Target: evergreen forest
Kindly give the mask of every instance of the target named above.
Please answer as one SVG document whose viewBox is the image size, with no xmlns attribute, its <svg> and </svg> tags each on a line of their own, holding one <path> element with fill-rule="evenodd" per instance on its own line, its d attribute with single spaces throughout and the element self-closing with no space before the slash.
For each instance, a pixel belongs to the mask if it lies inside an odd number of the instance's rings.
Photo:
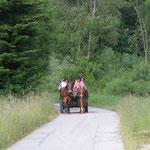
<svg viewBox="0 0 150 150">
<path fill-rule="evenodd" d="M 77 76 L 85 77 L 84 78 L 89 91 L 94 92 L 107 93 L 115 95 L 124 95 L 131 94 L 139 96 L 150 95 L 150 67 L 149 63 L 150 59 L 149 49 L 150 43 L 150 0 L 0 0 L 0 90 L 1 94 L 11 94 L 23 95 L 32 91 L 36 92 L 46 90 L 56 92 L 61 78 L 68 77 L 70 81 L 74 81 Z"/>
</svg>

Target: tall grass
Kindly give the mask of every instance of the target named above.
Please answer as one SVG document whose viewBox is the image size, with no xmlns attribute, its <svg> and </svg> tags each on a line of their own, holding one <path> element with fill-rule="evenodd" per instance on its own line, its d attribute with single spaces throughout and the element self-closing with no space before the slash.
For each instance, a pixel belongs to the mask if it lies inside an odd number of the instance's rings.
<svg viewBox="0 0 150 150">
<path fill-rule="evenodd" d="M 0 98 L 0 150 L 3 150 L 31 132 L 32 131 L 36 129 L 55 118 L 57 116 L 57 112 L 54 109 L 52 105 L 52 97 L 48 93 L 44 93 L 40 96 L 35 95 L 33 96 L 28 96 L 25 98 L 20 98 L 22 99 L 11 97 L 7 98 L 3 97 Z"/>
<path fill-rule="evenodd" d="M 121 125 L 121 129 L 125 144 L 127 150 L 136 150 L 142 146 L 144 144 L 148 144 L 146 143 L 150 142 L 150 98 L 138 98 L 130 96 L 125 98 L 121 101 L 120 102 L 118 110 L 119 116 L 120 114 Z"/>
</svg>

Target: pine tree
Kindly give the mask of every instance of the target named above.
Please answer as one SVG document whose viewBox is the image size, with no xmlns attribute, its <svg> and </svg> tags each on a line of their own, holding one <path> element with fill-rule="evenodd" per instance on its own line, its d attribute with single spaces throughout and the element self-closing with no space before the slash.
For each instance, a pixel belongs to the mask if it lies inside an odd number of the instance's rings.
<svg viewBox="0 0 150 150">
<path fill-rule="evenodd" d="M 36 27 L 37 25 L 38 11 L 38 5 L 39 3 L 32 0 L 28 1 L 29 0 L 2 0 L 4 1 L 0 1 L 0 90 L 4 90 L 8 92 L 10 91 L 15 93 L 18 92 L 22 92 L 29 87 L 34 86 L 35 86 L 35 79 L 38 78 L 39 74 L 39 70 L 40 66 L 38 65 L 39 51 L 41 51 L 37 48 L 35 48 L 34 42 L 37 29 Z"/>
</svg>

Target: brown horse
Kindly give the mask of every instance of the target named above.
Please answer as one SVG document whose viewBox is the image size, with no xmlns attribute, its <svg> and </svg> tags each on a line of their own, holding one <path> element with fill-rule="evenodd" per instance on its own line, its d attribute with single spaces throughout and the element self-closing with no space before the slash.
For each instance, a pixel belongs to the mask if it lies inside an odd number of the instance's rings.
<svg viewBox="0 0 150 150">
<path fill-rule="evenodd" d="M 79 98 L 80 109 L 80 113 L 85 113 L 86 111 L 86 105 L 88 97 L 88 90 L 83 86 L 84 87 L 80 87 L 78 90 Z"/>
<path fill-rule="evenodd" d="M 65 113 L 68 113 L 69 115 L 70 111 L 70 104 L 72 100 L 72 96 L 73 98 L 72 94 L 73 90 L 72 92 L 73 84 L 73 82 L 69 82 L 66 87 L 62 88 L 61 92 L 61 96 L 63 100 L 64 105 Z"/>
</svg>

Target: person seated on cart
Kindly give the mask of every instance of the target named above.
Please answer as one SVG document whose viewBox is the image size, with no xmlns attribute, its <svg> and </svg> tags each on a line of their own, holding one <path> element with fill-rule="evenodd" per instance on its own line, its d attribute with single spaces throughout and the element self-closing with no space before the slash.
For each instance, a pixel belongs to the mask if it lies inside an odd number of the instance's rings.
<svg viewBox="0 0 150 150">
<path fill-rule="evenodd" d="M 81 79 L 82 78 L 78 77 L 77 78 L 74 85 L 73 90 L 73 94 L 76 95 L 77 90 L 78 90 L 81 85 L 80 81 L 81 83 Z"/>
<path fill-rule="evenodd" d="M 68 82 L 68 78 L 64 78 L 63 80 L 62 78 L 60 85 L 58 86 L 58 90 L 62 91 L 61 90 L 61 89 L 67 86 Z"/>
<path fill-rule="evenodd" d="M 61 92 L 62 88 L 68 87 L 67 86 L 68 82 L 68 78 L 64 78 L 64 79 L 60 81 L 62 81 L 60 85 L 59 84 L 58 89 L 60 92 L 60 100 L 62 97 L 61 96 Z"/>
<path fill-rule="evenodd" d="M 89 97 L 88 90 L 85 84 L 85 79 L 83 78 L 81 78 L 81 86 L 85 88 L 85 98 L 88 98 Z"/>
<path fill-rule="evenodd" d="M 61 91 L 62 87 L 62 82 L 64 82 L 64 79 L 62 79 L 61 78 L 60 83 L 58 87 L 58 90 Z"/>
<path fill-rule="evenodd" d="M 83 86 L 86 90 L 85 79 L 83 78 L 81 78 L 80 84 L 82 88 Z"/>
</svg>

